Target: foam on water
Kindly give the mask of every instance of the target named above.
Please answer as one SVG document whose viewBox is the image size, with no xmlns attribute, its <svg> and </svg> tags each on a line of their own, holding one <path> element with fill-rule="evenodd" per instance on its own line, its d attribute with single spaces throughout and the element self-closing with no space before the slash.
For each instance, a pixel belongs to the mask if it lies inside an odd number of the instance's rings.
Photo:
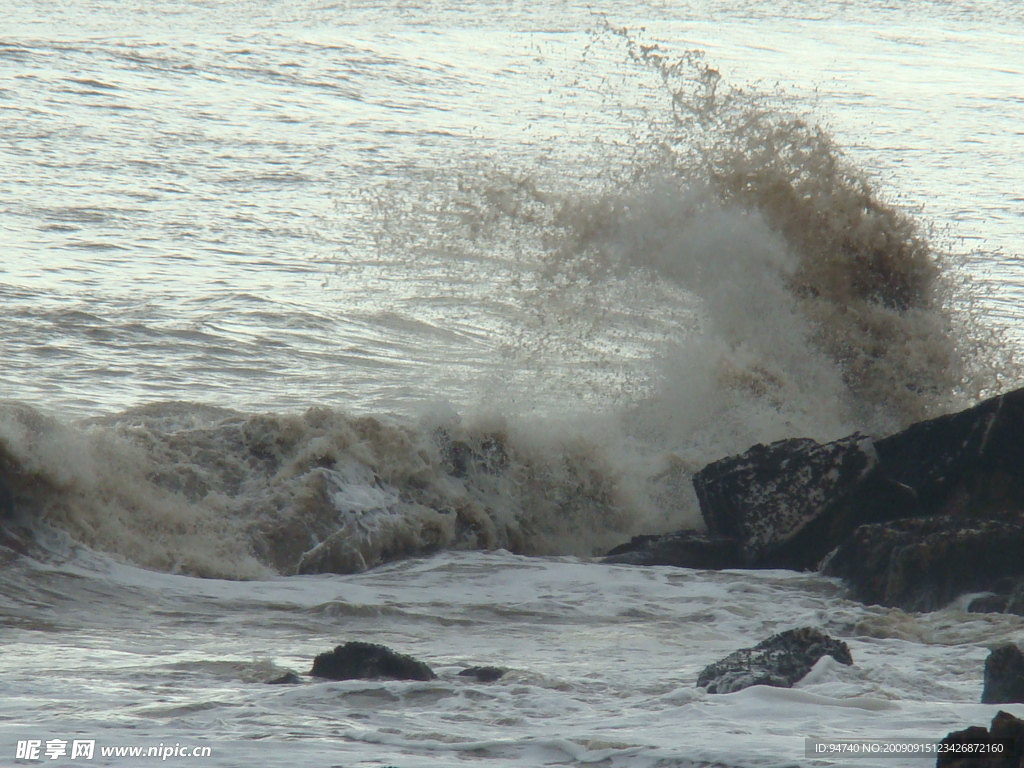
<svg viewBox="0 0 1024 768">
<path fill-rule="evenodd" d="M 444 766 L 481 758 L 496 766 L 585 765 L 656 768 L 705 764 L 748 767 L 814 764 L 803 757 L 804 738 L 938 738 L 966 724 L 988 722 L 999 708 L 1024 715 L 1021 705 L 978 705 L 986 646 L 1018 635 L 1020 616 L 968 614 L 956 607 L 920 615 L 848 602 L 833 580 L 789 572 L 703 572 L 666 568 L 643 569 L 496 553 L 450 553 L 388 565 L 364 574 L 229 582 L 147 572 L 89 554 L 55 566 L 21 560 L 4 571 L 4 676 L 8 689 L 0 732 L 7 744 L 27 737 L 98 736 L 101 744 L 175 743 L 212 745 L 212 765 L 235 766 L 251 755 L 260 763 Z M 792 689 L 756 687 L 725 695 L 711 695 L 693 686 L 702 667 L 773 633 L 809 623 L 845 640 L 854 658 L 853 667 L 822 661 Z M 434 682 L 305 680 L 300 686 L 264 686 L 288 668 L 305 674 L 315 655 L 349 638 L 379 641 L 428 662 L 439 676 Z M 496 683 L 482 684 L 457 675 L 467 665 L 497 664 L 510 670 Z M 864 766 L 920 765 L 920 760 L 857 760 Z M 109 612 L 94 611 L 97 600 L 109 603 Z"/>
<path fill-rule="evenodd" d="M 75 430 L 25 407 L 7 407 L 3 413 L 4 464 L 21 522 L 31 530 L 41 525 L 68 533 L 73 540 L 151 568 L 239 579 L 310 570 L 357 571 L 396 557 L 443 548 L 513 548 L 524 553 L 581 552 L 605 548 L 628 533 L 637 512 L 629 478 L 611 465 L 596 445 L 571 436 L 541 440 L 510 425 L 481 424 L 474 427 L 415 428 L 386 420 L 315 408 L 298 415 L 247 415 L 186 404 L 143 407 Z"/>
</svg>

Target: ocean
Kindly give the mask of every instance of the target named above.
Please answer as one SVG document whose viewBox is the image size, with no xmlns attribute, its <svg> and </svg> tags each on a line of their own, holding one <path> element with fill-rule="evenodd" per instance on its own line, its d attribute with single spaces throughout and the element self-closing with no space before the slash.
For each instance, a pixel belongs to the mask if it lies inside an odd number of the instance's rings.
<svg viewBox="0 0 1024 768">
<path fill-rule="evenodd" d="M 1021 616 L 966 613 L 964 601 L 920 615 L 850 601 L 840 582 L 813 573 L 710 571 L 601 564 L 597 556 L 634 535 L 703 526 L 689 478 L 706 463 L 785 436 L 831 440 L 858 430 L 879 436 L 1022 384 L 1024 176 L 1024 9 L 1009 1 L 653 2 L 569 4 L 208 0 L 192 3 L 73 0 L 8 7 L 0 24 L 0 473 L 12 493 L 0 550 L 0 764 L 398 767 L 595 765 L 613 768 L 930 765 L 935 759 L 807 756 L 806 738 L 936 738 L 1024 706 L 979 704 L 987 649 L 1024 633 Z M 774 633 L 812 625 L 849 644 L 853 667 L 824 660 L 792 689 L 757 687 L 719 696 L 694 687 L 702 667 Z M 288 670 L 306 674 L 315 655 L 351 639 L 380 643 L 428 662 L 439 675 L 433 682 L 360 681 L 265 685 Z M 457 674 L 475 664 L 508 668 L 502 680 L 484 684 Z M 159 757 L 126 757 L 102 750 L 160 747 Z M 95 744 L 92 757 L 72 752 L 74 740 Z"/>
</svg>

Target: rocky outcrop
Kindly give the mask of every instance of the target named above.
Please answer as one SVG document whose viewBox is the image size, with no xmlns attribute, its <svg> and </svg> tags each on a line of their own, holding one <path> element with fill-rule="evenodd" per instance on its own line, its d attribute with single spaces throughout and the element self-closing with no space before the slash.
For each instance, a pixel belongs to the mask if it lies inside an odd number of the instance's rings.
<svg viewBox="0 0 1024 768">
<path fill-rule="evenodd" d="M 913 610 L 933 610 L 968 592 L 997 592 L 977 602 L 977 610 L 1024 611 L 1024 559 L 1017 555 L 1024 551 L 1024 393 L 1023 389 L 989 399 L 965 411 L 921 422 L 891 436 L 876 440 L 857 434 L 824 445 L 803 437 L 752 447 L 747 452 L 708 464 L 692 480 L 709 533 L 684 532 L 637 538 L 609 552 L 606 562 L 710 568 L 730 567 L 816 569 L 829 556 L 826 572 L 846 579 L 861 600 Z"/>
<path fill-rule="evenodd" d="M 994 649 L 986 661 L 984 673 L 984 687 L 981 699 L 982 703 L 991 704 L 1016 703 L 1024 703 L 1024 654 L 1016 644 L 1007 644 Z"/>
<path fill-rule="evenodd" d="M 968 605 L 967 610 L 972 613 L 999 613 L 1006 612 L 1008 605 L 1008 599 L 1006 595 L 994 594 L 985 594 L 972 599 Z"/>
<path fill-rule="evenodd" d="M 736 540 L 747 567 L 812 567 L 829 551 L 831 542 L 816 534 L 816 529 L 827 527 L 833 514 L 875 468 L 877 459 L 870 439 L 857 434 L 831 443 L 823 444 L 804 438 L 785 440 L 767 445 L 756 445 L 743 454 L 711 463 L 694 476 L 693 483 L 705 521 L 711 534 Z"/>
<path fill-rule="evenodd" d="M 403 680 L 415 680 L 424 681 L 436 679 L 435 675 L 428 665 L 409 656 L 397 653 L 385 646 L 357 641 L 352 641 L 336 647 L 333 651 L 320 654 L 315 659 L 309 675 L 336 680 L 389 678 Z"/>
<path fill-rule="evenodd" d="M 722 536 L 715 536 L 693 531 L 681 531 L 661 536 L 637 536 L 627 543 L 610 550 L 602 561 L 606 563 L 655 566 L 660 565 L 712 570 L 745 567 L 738 542 L 734 539 Z"/>
<path fill-rule="evenodd" d="M 1007 513 L 993 519 L 974 519 L 950 516 L 901 520 L 888 523 L 864 526 L 856 530 L 823 565 L 822 573 L 843 578 L 851 587 L 855 597 L 864 602 L 902 608 L 906 610 L 927 611 L 943 607 L 959 595 L 972 592 L 990 591 L 993 586 L 1011 577 L 1024 577 L 1024 513 Z"/>
<path fill-rule="evenodd" d="M 941 751 L 936 762 L 936 768 L 1024 768 L 1024 721 L 1001 710 L 992 720 L 990 728 L 975 726 L 948 734 L 940 743 Z M 969 745 L 981 745 L 981 751 Z"/>
<path fill-rule="evenodd" d="M 887 480 L 912 490 L 913 504 L 905 503 L 885 514 L 887 518 L 952 514 L 981 518 L 1010 509 L 1024 511 L 1024 388 L 986 400 L 970 409 L 915 424 L 896 434 L 875 442 L 881 473 Z"/>
<path fill-rule="evenodd" d="M 836 640 L 813 628 L 806 627 L 785 631 L 772 637 L 751 648 L 740 650 L 705 668 L 698 677 L 697 686 L 706 688 L 709 693 L 731 693 L 755 685 L 763 685 L 788 688 L 804 677 L 823 656 L 828 655 L 843 664 L 852 665 L 853 661 L 849 649 L 842 641 Z"/>
<path fill-rule="evenodd" d="M 917 517 L 953 515 L 983 518 L 1009 510 L 1024 509 L 1024 389 L 986 400 L 967 410 L 918 423 L 892 436 L 876 440 L 857 434 L 824 445 L 802 437 L 754 447 L 743 454 L 714 462 L 697 473 L 693 482 L 709 532 L 737 540 L 749 567 L 812 568 L 860 525 Z"/>
</svg>

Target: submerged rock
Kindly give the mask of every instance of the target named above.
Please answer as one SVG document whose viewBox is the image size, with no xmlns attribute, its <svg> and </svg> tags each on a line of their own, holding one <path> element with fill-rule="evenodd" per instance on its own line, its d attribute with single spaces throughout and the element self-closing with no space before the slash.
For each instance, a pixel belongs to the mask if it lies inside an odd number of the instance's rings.
<svg viewBox="0 0 1024 768">
<path fill-rule="evenodd" d="M 603 559 L 604 563 L 654 566 L 661 565 L 700 569 L 717 569 L 740 568 L 744 565 L 737 540 L 721 536 L 714 536 L 689 530 L 657 536 L 637 536 L 627 543 L 610 550 Z"/>
<path fill-rule="evenodd" d="M 949 750 L 939 754 L 935 768 L 1024 768 L 1024 721 L 1004 711 L 999 711 L 993 719 L 989 729 L 979 726 L 972 726 L 960 731 L 951 732 L 939 743 Z M 984 745 L 988 756 L 982 756 L 978 751 L 958 749 L 958 745 Z"/>
<path fill-rule="evenodd" d="M 822 566 L 823 574 L 842 577 L 851 587 L 856 598 L 864 602 L 917 611 L 941 609 L 959 595 L 972 592 L 990 591 L 1009 577 L 1024 577 L 1024 513 L 1006 513 L 998 519 L 974 519 L 950 516 L 902 520 L 859 527 Z"/>
<path fill-rule="evenodd" d="M 740 650 L 705 668 L 698 677 L 697 686 L 706 688 L 709 693 L 732 693 L 754 685 L 763 685 L 788 688 L 804 677 L 823 656 L 828 655 L 843 664 L 852 665 L 853 661 L 849 649 L 843 641 L 836 640 L 813 628 L 806 627 L 785 631 L 772 637 L 751 648 Z"/>
<path fill-rule="evenodd" d="M 463 670 L 459 672 L 459 676 L 474 677 L 480 682 L 488 683 L 496 681 L 505 675 L 507 670 L 498 667 L 490 666 L 475 666 Z"/>
<path fill-rule="evenodd" d="M 315 659 L 309 675 L 336 680 L 387 678 L 405 680 L 417 680 L 424 681 L 436 679 L 435 675 L 428 665 L 409 656 L 397 653 L 383 645 L 352 641 L 336 647 L 333 651 L 320 654 Z"/>
<path fill-rule="evenodd" d="M 267 684 L 276 685 L 289 685 L 302 683 L 300 678 L 294 671 L 289 671 L 277 678 L 267 681 Z"/>
<path fill-rule="evenodd" d="M 1016 644 L 1006 644 L 993 650 L 986 661 L 984 673 L 984 687 L 980 702 L 988 704 L 1024 703 L 1024 654 Z"/>
</svg>

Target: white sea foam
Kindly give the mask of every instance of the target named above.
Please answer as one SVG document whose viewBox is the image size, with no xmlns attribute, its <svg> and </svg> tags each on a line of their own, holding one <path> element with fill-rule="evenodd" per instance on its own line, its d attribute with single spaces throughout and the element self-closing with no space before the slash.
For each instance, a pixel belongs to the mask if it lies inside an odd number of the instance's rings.
<svg viewBox="0 0 1024 768">
<path fill-rule="evenodd" d="M 1022 705 L 978 705 L 986 645 L 1021 632 L 1021 617 L 998 615 L 974 618 L 955 609 L 920 615 L 850 603 L 833 580 L 786 572 L 714 572 L 598 565 L 567 559 L 526 558 L 501 552 L 448 554 L 396 563 L 359 575 L 280 578 L 262 582 L 227 582 L 156 573 L 88 557 L 52 567 L 24 562 L 4 573 L 7 624 L 4 662 L 9 720 L 0 728 L 4 741 L 88 732 L 108 743 L 181 742 L 213 745 L 213 766 L 239 765 L 259 743 L 259 761 L 441 766 L 479 758 L 498 766 L 607 764 L 632 768 L 707 763 L 734 766 L 805 765 L 804 738 L 939 738 L 954 729 L 988 722 L 999 708 L 1024 716 Z M 809 623 L 849 643 L 853 667 L 822 661 L 792 690 L 757 687 L 715 696 L 693 687 L 698 673 L 706 665 L 775 632 Z M 301 686 L 263 686 L 288 668 L 305 673 L 316 654 L 352 638 L 380 642 L 429 662 L 439 677 L 432 682 L 306 680 Z M 509 670 L 500 681 L 483 684 L 456 674 L 467 666 L 493 663 Z M 117 599 L 120 609 L 97 617 L 93 602 Z M 49 626 L 30 604 L 43 596 L 50 603 Z M 920 762 L 888 759 L 864 765 L 913 766 Z"/>
</svg>

